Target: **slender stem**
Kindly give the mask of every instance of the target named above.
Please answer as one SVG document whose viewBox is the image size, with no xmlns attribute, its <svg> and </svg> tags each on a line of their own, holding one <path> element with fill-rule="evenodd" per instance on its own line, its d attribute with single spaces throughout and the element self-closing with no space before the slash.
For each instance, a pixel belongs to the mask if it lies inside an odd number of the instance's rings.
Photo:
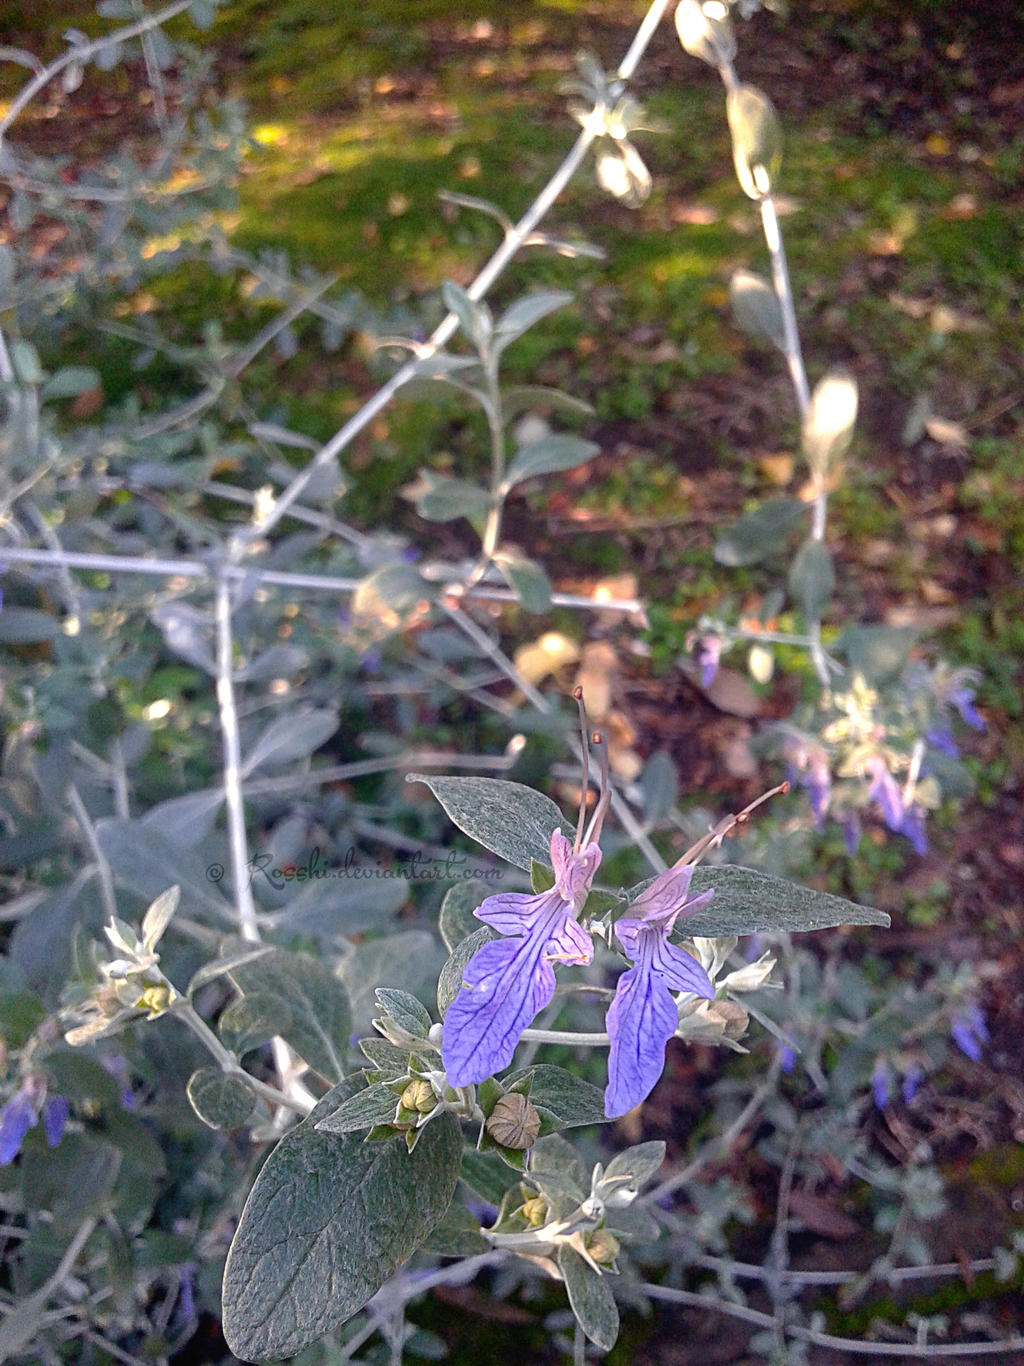
<svg viewBox="0 0 1024 1366">
<path fill-rule="evenodd" d="M 571 148 L 547 184 L 499 246 L 466 291 L 472 300 L 481 300 L 547 213 L 579 168 L 597 134 L 596 120 L 593 127 L 584 127 Z M 391 379 L 334 435 L 282 493 L 254 531 L 257 536 L 265 536 L 302 493 L 315 472 L 342 451 L 387 406 L 398 391 L 417 374 L 418 358 L 414 358 L 401 367 Z M 619 73 L 624 79 L 632 76 L 671 0 L 653 0 L 619 68 Z M 457 331 L 458 321 L 450 312 L 437 327 L 420 353 L 425 354 L 442 346 Z"/>
<path fill-rule="evenodd" d="M 768 1074 L 752 1094 L 745 1106 L 721 1134 L 708 1141 L 688 1164 L 641 1197 L 641 1203 L 645 1205 L 656 1205 L 666 1197 L 690 1183 L 693 1179 L 709 1162 L 725 1155 L 752 1119 L 768 1096 L 774 1091 L 778 1075 L 779 1066 L 777 1057 L 770 1066 Z M 769 1317 L 768 1324 L 774 1323 Z"/>
<path fill-rule="evenodd" d="M 186 998 L 181 997 L 173 1003 L 171 1010 L 205 1046 L 226 1075 L 239 1078 L 255 1093 L 277 1108 L 282 1106 L 301 1114 L 309 1113 L 311 1106 L 254 1077 L 241 1066 L 235 1054 L 228 1049 Z"/>
<path fill-rule="evenodd" d="M 116 919 L 117 908 L 113 877 L 109 864 L 97 838 L 95 827 L 75 785 L 70 784 L 67 791 L 68 802 L 88 845 L 96 865 L 105 913 L 108 919 Z"/>
<path fill-rule="evenodd" d="M 773 282 L 782 313 L 784 350 L 801 418 L 805 418 L 810 402 L 809 388 L 802 355 L 790 277 L 774 199 L 770 192 L 760 199 L 760 208 L 764 233 L 770 255 Z"/>
<path fill-rule="evenodd" d="M 215 618 L 217 649 L 217 679 L 216 688 L 223 744 L 223 772 L 230 859 L 237 914 L 242 937 L 251 942 L 260 942 L 256 908 L 248 874 L 248 857 L 242 784 L 241 751 L 237 709 L 233 681 L 233 654 L 231 590 L 227 576 L 221 575 L 218 580 L 215 601 Z"/>
<path fill-rule="evenodd" d="M 526 1028 L 521 1035 L 521 1039 L 527 1041 L 591 1047 L 605 1047 L 610 1045 L 610 1036 L 605 1032 L 580 1032 L 534 1028 Z"/>
<path fill-rule="evenodd" d="M 211 572 L 209 565 L 197 560 L 122 556 L 24 547 L 0 546 L 0 561 L 91 571 L 200 579 L 208 578 Z M 262 584 L 287 588 L 329 592 L 355 592 L 362 580 L 350 577 L 274 571 L 228 564 L 222 567 L 219 573 L 230 581 L 256 578 Z M 630 613 L 644 610 L 640 600 L 596 600 L 578 595 L 552 594 L 552 605 L 591 610 Z M 510 590 L 478 586 L 468 590 L 469 597 L 511 603 L 517 600 Z"/>
<path fill-rule="evenodd" d="M 0 121 L 0 143 L 16 118 L 45 86 L 70 65 L 86 65 L 103 48 L 129 40 L 164 24 L 190 7 L 191 0 L 176 0 L 164 8 L 135 22 L 87 43 L 72 46 L 29 81 L 10 104 Z"/>
</svg>

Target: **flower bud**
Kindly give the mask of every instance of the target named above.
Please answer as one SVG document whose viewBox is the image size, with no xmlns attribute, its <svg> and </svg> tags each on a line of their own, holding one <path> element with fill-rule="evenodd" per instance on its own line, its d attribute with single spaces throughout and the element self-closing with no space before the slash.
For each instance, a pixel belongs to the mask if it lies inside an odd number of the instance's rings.
<svg viewBox="0 0 1024 1366">
<path fill-rule="evenodd" d="M 522 1150 L 532 1147 L 539 1134 L 541 1121 L 537 1111 L 528 1098 L 519 1093 L 509 1092 L 499 1098 L 485 1124 L 486 1131 L 496 1143 L 508 1148 Z"/>
<path fill-rule="evenodd" d="M 615 1260 L 620 1250 L 620 1243 L 606 1228 L 595 1230 L 586 1241 L 586 1248 L 593 1261 L 599 1265 L 610 1266 Z"/>
<path fill-rule="evenodd" d="M 422 1114 L 430 1113 L 436 1106 L 439 1100 L 429 1081 L 421 1078 L 412 1081 L 405 1087 L 400 1098 L 400 1104 L 404 1109 Z"/>
<path fill-rule="evenodd" d="M 542 1196 L 537 1195 L 530 1198 L 522 1206 L 520 1212 L 528 1224 L 532 1227 L 541 1227 L 547 1222 L 548 1214 L 548 1207 L 546 1199 Z"/>
</svg>

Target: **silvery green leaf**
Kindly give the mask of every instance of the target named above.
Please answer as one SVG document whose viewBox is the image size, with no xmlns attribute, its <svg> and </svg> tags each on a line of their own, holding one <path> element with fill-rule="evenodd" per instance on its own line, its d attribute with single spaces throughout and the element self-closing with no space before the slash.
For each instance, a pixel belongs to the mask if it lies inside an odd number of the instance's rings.
<svg viewBox="0 0 1024 1366">
<path fill-rule="evenodd" d="M 228 1129 L 239 1128 L 250 1120 L 256 1105 L 256 1096 L 241 1077 L 228 1074 L 213 1066 L 194 1071 L 188 1082 L 187 1093 L 194 1110 L 203 1123 L 214 1129 Z"/>
<path fill-rule="evenodd" d="M 783 550 L 791 534 L 807 514 L 807 505 L 795 499 L 780 498 L 766 501 L 753 511 L 743 516 L 718 538 L 714 547 L 714 558 L 717 563 L 730 567 L 746 566 L 760 563 Z"/>
<path fill-rule="evenodd" d="M 508 551 L 495 552 L 492 558 L 522 607 L 529 612 L 542 613 L 548 610 L 551 604 L 551 583 L 543 567 L 537 562 L 522 555 Z"/>
<path fill-rule="evenodd" d="M 189 847 L 195 847 L 207 837 L 212 829 L 224 797 L 224 789 L 202 789 L 158 804 L 150 808 L 141 819 L 140 824 L 156 831 L 167 840 Z"/>
<path fill-rule="evenodd" d="M 439 1016 L 443 1020 L 448 1008 L 459 992 L 463 983 L 463 974 L 466 966 L 475 953 L 485 944 L 498 937 L 497 932 L 485 925 L 476 930 L 454 948 L 441 970 L 438 979 L 436 996 Z"/>
<path fill-rule="evenodd" d="M 10 346 L 10 356 L 17 382 L 23 385 L 41 385 L 45 377 L 36 348 L 32 343 L 19 339 L 12 342 Z"/>
<path fill-rule="evenodd" d="M 379 1124 L 388 1124 L 394 1121 L 399 1099 L 395 1091 L 385 1084 L 377 1082 L 345 1100 L 337 1108 L 318 1121 L 316 1127 L 321 1133 L 340 1134 L 363 1132 Z"/>
<path fill-rule="evenodd" d="M 151 613 L 151 618 L 161 631 L 168 649 L 191 665 L 213 676 L 217 671 L 209 641 L 212 624 L 209 614 L 179 600 L 169 600 L 158 604 Z"/>
<path fill-rule="evenodd" d="M 772 344 L 781 350 L 785 350 L 785 341 L 782 311 L 777 295 L 771 285 L 758 274 L 744 270 L 737 270 L 731 277 L 729 286 L 730 302 L 738 325 L 749 335 Z"/>
<path fill-rule="evenodd" d="M 317 958 L 276 948 L 270 953 L 230 968 L 230 978 L 253 1012 L 248 1028 L 256 1031 L 256 1024 L 282 1036 L 317 1073 L 331 1081 L 341 1080 L 346 1074 L 345 1062 L 351 1033 L 351 1013 L 347 994 L 340 980 Z"/>
<path fill-rule="evenodd" d="M 352 598 L 353 616 L 388 621 L 396 614 L 409 611 L 427 594 L 428 589 L 416 567 L 403 561 L 386 564 L 377 569 L 359 584 Z"/>
<path fill-rule="evenodd" d="M 564 291 L 542 291 L 523 297 L 508 307 L 495 324 L 495 349 L 499 352 L 543 318 L 572 301 L 573 295 Z"/>
<path fill-rule="evenodd" d="M 430 1234 L 423 1246 L 424 1251 L 447 1257 L 468 1257 L 488 1252 L 492 1245 L 481 1233 L 480 1220 L 465 1207 L 454 1200 L 446 1215 Z M 437 1360 L 448 1354 L 442 1342 L 443 1352 L 438 1350 Z M 415 1348 L 415 1342 L 410 1342 L 410 1348 Z"/>
<path fill-rule="evenodd" d="M 820 477 L 846 453 L 852 439 L 858 408 L 858 389 L 855 379 L 845 370 L 835 370 L 828 374 L 815 386 L 802 427 L 802 448 L 809 465 Z"/>
<path fill-rule="evenodd" d="M 835 584 L 835 575 L 830 552 L 822 540 L 809 539 L 801 547 L 791 564 L 788 576 L 790 591 L 801 606 L 806 624 L 820 624 L 822 611 L 833 591 Z"/>
<path fill-rule="evenodd" d="M 279 716 L 267 726 L 254 743 L 242 764 L 243 774 L 247 776 L 260 767 L 277 767 L 308 757 L 336 732 L 340 721 L 337 712 L 327 709 L 300 709 Z"/>
<path fill-rule="evenodd" d="M 6 296 L 14 281 L 16 272 L 16 259 L 13 251 L 9 244 L 0 242 L 0 305 L 6 307 Z"/>
<path fill-rule="evenodd" d="M 575 1127 L 606 1122 L 603 1090 L 561 1067 L 545 1064 L 537 1064 L 530 1067 L 517 1070 L 502 1079 L 502 1083 L 507 1089 L 525 1078 L 530 1078 L 529 1100 L 535 1105 L 551 1112 L 558 1119 L 560 1127 Z"/>
<path fill-rule="evenodd" d="M 62 399 L 79 395 L 99 387 L 101 383 L 98 372 L 91 367 L 77 366 L 64 366 L 52 374 L 41 387 L 40 394 L 42 399 Z"/>
<path fill-rule="evenodd" d="M 471 881 L 460 881 L 451 886 L 443 899 L 439 915 L 439 931 L 447 949 L 451 952 L 466 938 L 480 928 L 480 922 L 472 915 L 484 899 L 484 893 L 479 885 Z"/>
<path fill-rule="evenodd" d="M 657 1174 L 664 1162 L 666 1147 L 663 1141 L 649 1141 L 629 1148 L 615 1155 L 607 1165 L 604 1174 L 605 1181 L 620 1177 L 629 1177 L 632 1190 L 638 1190 Z"/>
<path fill-rule="evenodd" d="M 596 444 L 571 435 L 549 435 L 529 443 L 518 451 L 509 465 L 502 487 L 505 492 L 518 483 L 535 476 L 572 469 L 591 459 L 599 453 L 600 447 Z"/>
<path fill-rule="evenodd" d="M 401 907 L 409 898 L 409 880 L 400 875 L 367 879 L 327 876 L 318 880 L 315 867 L 304 886 L 298 878 L 295 885 L 302 887 L 274 915 L 274 926 L 285 934 L 300 934 L 315 937 L 324 945 L 340 937 L 357 934 L 378 926 Z M 327 872 L 343 873 L 343 868 Z"/>
<path fill-rule="evenodd" d="M 195 972 L 189 982 L 186 994 L 190 997 L 203 986 L 236 968 L 273 952 L 273 946 L 255 943 L 237 938 L 224 940 L 217 958 L 205 964 Z"/>
<path fill-rule="evenodd" d="M 113 70 L 121 60 L 122 52 L 121 44 L 114 42 L 107 42 L 94 51 L 93 60 L 98 69 L 105 72 Z"/>
<path fill-rule="evenodd" d="M 264 681 L 282 678 L 291 678 L 308 663 L 309 656 L 307 650 L 294 645 L 278 643 L 254 656 L 248 664 L 234 671 L 235 681 Z"/>
<path fill-rule="evenodd" d="M 651 755 L 638 779 L 644 798 L 644 814 L 647 823 L 654 823 L 670 811 L 678 799 L 678 775 L 675 763 L 667 752 L 660 750 Z"/>
<path fill-rule="evenodd" d="M 607 1352 L 614 1346 L 619 1330 L 619 1313 L 613 1295 L 605 1277 L 599 1273 L 568 1244 L 561 1244 L 558 1249 L 556 1259 L 565 1284 L 570 1306 L 575 1317 L 586 1336 L 602 1351 Z"/>
<path fill-rule="evenodd" d="M 506 418 L 525 409 L 545 407 L 582 416 L 592 416 L 594 412 L 593 406 L 585 401 L 561 390 L 541 385 L 525 385 L 510 388 L 504 395 L 504 410 Z"/>
<path fill-rule="evenodd" d="M 235 919 L 230 903 L 216 890 L 217 879 L 210 875 L 201 856 L 182 845 L 173 842 L 156 829 L 138 821 L 105 818 L 96 823 L 97 840 L 115 875 L 121 882 L 148 899 L 158 896 L 170 885 L 180 885 L 184 902 L 191 911 L 201 908 L 221 921 L 234 925 Z"/>
<path fill-rule="evenodd" d="M 475 367 L 479 364 L 477 357 L 457 355 L 441 350 L 430 353 L 418 355 L 413 362 L 413 367 L 416 374 L 421 379 L 444 378 L 460 371 Z"/>
<path fill-rule="evenodd" d="M 451 281 L 445 281 L 442 286 L 442 296 L 446 308 L 457 317 L 461 328 L 467 338 L 472 341 L 479 351 L 489 344 L 493 331 L 493 319 L 489 308 L 485 302 L 472 299 L 464 289 Z"/>
<path fill-rule="evenodd" d="M 145 914 L 142 923 L 142 942 L 151 951 L 162 937 L 177 909 L 180 897 L 180 887 L 174 884 L 152 902 Z"/>
<path fill-rule="evenodd" d="M 413 501 L 420 516 L 429 521 L 448 522 L 463 517 L 472 518 L 484 515 L 492 507 L 493 499 L 488 490 L 464 480 L 434 473 L 427 469 L 421 469 L 417 481 L 403 489 L 403 495 Z"/>
<path fill-rule="evenodd" d="M 7 644 L 33 644 L 53 640 L 60 635 L 60 623 L 54 615 L 40 609 L 6 605 L 0 615 L 0 642 Z"/>
<path fill-rule="evenodd" d="M 736 53 L 736 41 L 732 25 L 726 13 L 721 17 L 708 17 L 698 0 L 681 0 L 675 12 L 675 23 L 680 42 L 686 52 L 717 68 L 724 66 L 732 61 Z"/>
<path fill-rule="evenodd" d="M 840 897 L 808 888 L 778 877 L 736 865 L 699 866 L 693 872 L 690 891 L 694 895 L 713 888 L 716 894 L 705 909 L 680 919 L 677 926 L 677 937 L 746 935 L 765 932 L 801 932 L 847 925 L 890 926 L 890 917 L 883 912 L 848 901 Z"/>
<path fill-rule="evenodd" d="M 734 165 L 741 187 L 750 199 L 759 200 L 773 191 L 781 167 L 782 153 L 782 137 L 781 126 L 771 101 L 763 92 L 751 85 L 740 85 L 730 91 L 727 97 L 727 116 L 732 137 Z"/>
<path fill-rule="evenodd" d="M 342 979 L 348 992 L 357 1032 L 368 1033 L 373 1018 L 378 1015 L 373 991 L 379 982 L 387 982 L 429 1000 L 443 961 L 443 951 L 434 934 L 424 930 L 408 930 L 373 939 L 368 939 L 357 945 L 344 962 L 341 969 Z"/>
<path fill-rule="evenodd" d="M 410 993 L 392 988 L 378 988 L 375 992 L 375 999 L 380 1010 L 394 1021 L 401 1029 L 417 1038 L 426 1039 L 433 1023 L 424 1006 Z"/>
<path fill-rule="evenodd" d="M 549 864 L 551 835 L 558 828 L 572 841 L 574 833 L 555 804 L 541 793 L 517 783 L 491 778 L 440 776 L 413 773 L 406 776 L 408 782 L 424 782 L 440 802 L 455 825 L 496 854 L 528 872 L 532 861 Z"/>
<path fill-rule="evenodd" d="M 846 659 L 852 672 L 860 674 L 872 688 L 882 687 L 899 676 L 906 664 L 919 633 L 917 627 L 853 626 L 845 629 L 835 643 L 834 651 Z"/>
<path fill-rule="evenodd" d="M 411 1154 L 402 1139 L 367 1145 L 360 1134 L 337 1136 L 318 1131 L 316 1124 L 356 1091 L 358 1083 L 351 1082 L 332 1091 L 296 1129 L 287 1134 L 262 1167 L 244 1209 L 226 1263 L 223 1290 L 223 1328 L 231 1351 L 248 1361 L 291 1356 L 343 1324 L 361 1308 L 422 1243 L 446 1212 L 456 1187 L 462 1143 L 458 1122 L 447 1112 L 426 1126 Z"/>
</svg>

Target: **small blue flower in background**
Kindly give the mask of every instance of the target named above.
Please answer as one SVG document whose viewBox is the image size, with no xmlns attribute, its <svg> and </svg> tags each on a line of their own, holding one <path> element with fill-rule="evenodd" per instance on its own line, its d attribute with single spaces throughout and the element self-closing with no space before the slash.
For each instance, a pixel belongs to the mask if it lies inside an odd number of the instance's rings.
<svg viewBox="0 0 1024 1366">
<path fill-rule="evenodd" d="M 701 686 L 706 689 L 710 687 L 716 676 L 723 646 L 722 638 L 712 634 L 699 636 L 696 648 L 696 662 L 700 670 Z"/>
<path fill-rule="evenodd" d="M 791 1074 L 795 1068 L 797 1056 L 796 1050 L 788 1045 L 780 1045 L 779 1050 L 779 1065 L 782 1072 L 786 1074 Z"/>
<path fill-rule="evenodd" d="M 891 1086 L 894 1079 L 892 1069 L 884 1059 L 879 1059 L 876 1064 L 871 1077 L 871 1086 L 874 1103 L 877 1109 L 884 1110 L 888 1107 L 891 1097 Z"/>
<path fill-rule="evenodd" d="M 869 797 L 878 802 L 887 826 L 894 832 L 901 833 L 908 839 L 917 853 L 922 855 L 928 853 L 928 844 L 924 826 L 925 810 L 919 803 L 912 801 L 906 806 L 900 787 L 881 757 L 873 756 L 866 761 L 865 768 L 871 778 Z"/>
<path fill-rule="evenodd" d="M 902 1083 L 902 1095 L 904 1103 L 909 1105 L 916 1095 L 925 1074 L 922 1067 L 916 1063 L 912 1063 L 906 1069 Z"/>
<path fill-rule="evenodd" d="M 944 754 L 948 757 L 955 759 L 959 757 L 959 750 L 949 731 L 941 728 L 934 728 L 927 731 L 925 738 L 928 745 L 933 749 Z"/>
<path fill-rule="evenodd" d="M 957 710 L 965 723 L 980 731 L 984 731 L 986 727 L 985 719 L 977 710 L 974 705 L 975 691 L 968 687 L 959 687 L 951 690 L 949 694 L 949 701 Z"/>
<path fill-rule="evenodd" d="M 42 1115 L 44 1132 L 48 1146 L 53 1149 L 61 1142 L 67 1122 L 69 1110 L 67 1101 L 61 1096 L 46 1096 L 46 1080 L 36 1073 L 27 1077 L 19 1089 L 13 1094 L 0 1111 L 0 1165 L 9 1165 L 19 1153 L 28 1131 L 36 1125 Z"/>
<path fill-rule="evenodd" d="M 959 1008 L 953 1016 L 951 1023 L 951 1033 L 954 1040 L 963 1053 L 975 1062 L 981 1061 L 983 1051 L 983 1047 L 989 1040 L 989 1034 L 983 1013 L 976 1002 L 968 1002 Z"/>
<path fill-rule="evenodd" d="M 823 827 L 828 807 L 831 785 L 831 779 L 829 755 L 823 747 L 798 732 L 792 732 L 786 736 L 783 751 L 789 766 L 788 778 L 791 784 L 798 784 L 806 790 L 818 829 Z"/>
<path fill-rule="evenodd" d="M 463 973 L 463 987 L 448 1008 L 444 1021 L 442 1059 L 449 1084 L 457 1087 L 479 1082 L 508 1066 L 523 1031 L 552 997 L 556 986 L 553 962 L 589 964 L 594 954 L 590 936 L 577 922 L 602 856 L 594 842 L 577 851 L 558 829 L 551 835 L 550 850 L 556 884 L 543 894 L 501 893 L 487 898 L 473 914 L 505 937 L 486 944 L 471 958 Z"/>
<path fill-rule="evenodd" d="M 21 1086 L 7 1102 L 0 1113 L 0 1165 L 9 1165 L 18 1154 L 28 1130 L 36 1125 L 38 1118 L 30 1080 Z"/>
<path fill-rule="evenodd" d="M 715 989 L 701 964 L 684 949 L 668 940 L 678 918 L 704 907 L 712 897 L 711 890 L 690 898 L 688 892 L 694 866 L 684 865 L 664 871 L 632 904 L 633 916 L 616 921 L 615 933 L 634 966 L 621 974 L 606 1022 L 610 1039 L 609 1082 L 605 1095 L 605 1109 L 609 1119 L 622 1115 L 640 1103 L 652 1090 L 663 1070 L 667 1043 L 679 1025 L 679 1013 L 672 991 L 683 991 L 712 1000 Z"/>
<path fill-rule="evenodd" d="M 132 1088 L 130 1070 L 127 1059 L 123 1055 L 117 1054 L 104 1054 L 100 1060 L 103 1067 L 120 1085 L 120 1102 L 123 1108 L 130 1110 L 135 1110 L 135 1095 Z M 358 1043 L 358 1037 L 353 1037 L 353 1044 Z"/>
<path fill-rule="evenodd" d="M 48 1146 L 52 1149 L 58 1146 L 63 1136 L 69 1115 L 69 1108 L 67 1100 L 63 1096 L 56 1095 L 47 1097 L 42 1108 L 42 1116 L 44 1132 Z"/>
</svg>

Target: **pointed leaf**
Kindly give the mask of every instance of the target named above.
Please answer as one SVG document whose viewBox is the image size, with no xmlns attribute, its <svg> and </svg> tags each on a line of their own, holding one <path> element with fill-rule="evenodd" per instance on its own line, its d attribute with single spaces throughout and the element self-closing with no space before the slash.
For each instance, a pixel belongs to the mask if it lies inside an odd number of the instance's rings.
<svg viewBox="0 0 1024 1366">
<path fill-rule="evenodd" d="M 871 687 L 878 688 L 894 680 L 904 668 L 919 634 L 917 627 L 856 626 L 845 629 L 835 644 L 836 651 L 845 657 L 852 672 L 861 674 Z"/>
<path fill-rule="evenodd" d="M 393 1123 L 400 1098 L 389 1086 L 378 1082 L 346 1099 L 334 1110 L 318 1121 L 316 1127 L 319 1131 L 333 1134 L 364 1133 L 374 1126 Z"/>
<path fill-rule="evenodd" d="M 402 489 L 403 495 L 413 501 L 420 516 L 429 521 L 448 522 L 463 517 L 472 518 L 486 513 L 494 501 L 489 491 L 475 484 L 459 479 L 437 474 L 427 469 L 420 469 L 418 480 Z"/>
<path fill-rule="evenodd" d="M 147 947 L 152 948 L 157 944 L 170 923 L 177 909 L 180 898 L 180 886 L 174 885 L 168 889 L 154 900 L 146 911 L 142 923 L 142 940 Z"/>
<path fill-rule="evenodd" d="M 531 613 L 542 613 L 547 611 L 551 604 L 551 583 L 543 567 L 538 563 L 524 556 L 508 551 L 494 553 L 492 558 L 523 608 Z"/>
<path fill-rule="evenodd" d="M 442 296 L 446 308 L 457 317 L 461 328 L 467 338 L 472 341 L 478 350 L 483 350 L 489 342 L 493 331 L 493 322 L 490 310 L 486 303 L 472 299 L 464 289 L 451 281 L 445 281 L 442 286 Z"/>
<path fill-rule="evenodd" d="M 837 896 L 808 888 L 778 877 L 736 865 L 699 866 L 695 869 L 689 890 L 693 896 L 713 887 L 715 895 L 706 908 L 679 921 L 679 938 L 745 935 L 763 932 L 801 932 L 847 925 L 889 926 L 890 918 L 886 913 L 848 901 Z"/>
<path fill-rule="evenodd" d="M 518 483 L 535 476 L 572 469 L 589 460 L 599 453 L 600 447 L 594 443 L 574 436 L 562 434 L 545 436 L 520 448 L 510 464 L 502 488 L 506 491 Z"/>
<path fill-rule="evenodd" d="M 806 624 L 820 624 L 822 611 L 833 591 L 835 584 L 835 577 L 831 554 L 823 541 L 809 539 L 800 548 L 790 567 L 788 578 L 790 590 L 801 606 Z"/>
<path fill-rule="evenodd" d="M 241 1216 L 224 1272 L 223 1327 L 230 1349 L 245 1361 L 291 1356 L 345 1322 L 360 1309 L 425 1239 L 446 1213 L 455 1189 L 462 1146 L 459 1123 L 447 1112 L 424 1127 L 414 1151 L 408 1153 L 403 1139 L 367 1144 L 358 1133 L 341 1137 L 318 1131 L 317 1123 L 357 1090 L 357 1083 L 350 1082 L 330 1092 L 301 1124 L 283 1139 L 262 1167 Z"/>
<path fill-rule="evenodd" d="M 336 711 L 325 709 L 299 709 L 277 717 L 270 723 L 256 740 L 243 762 L 243 773 L 247 776 L 260 767 L 277 767 L 308 757 L 336 732 L 340 721 Z"/>
<path fill-rule="evenodd" d="M 308 1065 L 328 1080 L 341 1080 L 346 1074 L 345 1062 L 351 1031 L 351 1013 L 347 994 L 343 985 L 323 963 L 308 955 L 277 949 L 271 953 L 230 969 L 231 979 L 243 996 L 257 998 L 259 1017 L 291 1044 Z"/>
<path fill-rule="evenodd" d="M 714 545 L 714 559 L 720 564 L 730 567 L 739 567 L 760 563 L 781 551 L 785 546 L 790 535 L 806 515 L 808 506 L 796 499 L 774 499 L 761 504 L 758 508 L 742 517 L 720 536 Z"/>
<path fill-rule="evenodd" d="M 235 925 L 235 916 L 229 903 L 216 889 L 216 881 L 212 874 L 207 875 L 202 857 L 164 837 L 160 832 L 139 821 L 109 818 L 98 821 L 96 827 L 97 839 L 113 871 L 120 881 L 148 899 L 159 896 L 171 885 L 179 884 L 185 904 L 192 908 L 200 907 L 228 924 Z"/>
<path fill-rule="evenodd" d="M 571 841 L 576 835 L 554 802 L 539 792 L 518 783 L 488 778 L 440 776 L 413 773 L 406 776 L 408 782 L 421 782 L 428 786 L 454 823 L 467 834 L 501 857 L 529 872 L 532 860 L 545 864 L 550 864 L 550 842 L 553 831 L 559 828 Z"/>
<path fill-rule="evenodd" d="M 495 326 L 496 352 L 502 350 L 544 317 L 571 302 L 573 297 L 570 293 L 563 291 L 542 291 L 522 298 L 513 303 L 500 317 Z"/>
<path fill-rule="evenodd" d="M 203 1123 L 214 1129 L 233 1129 L 245 1125 L 251 1118 L 256 1105 L 256 1096 L 242 1078 L 227 1074 L 214 1066 L 195 1071 L 189 1079 L 187 1093 L 194 1110 Z"/>
<path fill-rule="evenodd" d="M 165 839 L 187 847 L 194 847 L 202 842 L 212 830 L 224 798 L 224 789 L 203 789 L 164 801 L 149 809 L 141 819 L 140 824 L 159 833 Z"/>
<path fill-rule="evenodd" d="M 570 1246 L 562 1244 L 557 1251 L 557 1263 L 565 1283 L 570 1306 L 575 1317 L 586 1336 L 601 1350 L 607 1352 L 614 1346 L 619 1330 L 619 1316 L 616 1304 L 606 1278 L 600 1274 Z"/>
</svg>

